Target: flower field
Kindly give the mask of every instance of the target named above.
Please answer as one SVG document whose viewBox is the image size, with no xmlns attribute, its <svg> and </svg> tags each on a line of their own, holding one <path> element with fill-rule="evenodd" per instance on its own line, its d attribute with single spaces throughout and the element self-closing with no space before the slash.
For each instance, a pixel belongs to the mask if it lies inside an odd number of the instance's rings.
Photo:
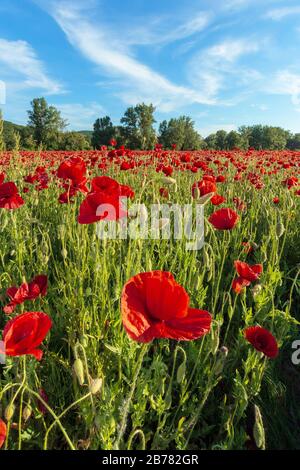
<svg viewBox="0 0 300 470">
<path fill-rule="evenodd" d="M 284 151 L 166 151 L 158 145 L 154 151 L 133 152 L 122 147 L 80 152 L 3 152 L 0 158 L 0 308 L 0 350 L 3 363 L 0 367 L 0 445 L 1 449 L 148 449 L 240 449 L 299 448 L 300 436 L 300 368 L 292 362 L 293 342 L 299 338 L 300 304 L 300 241 L 299 230 L 300 182 L 300 152 Z M 198 250 L 186 250 L 186 238 L 121 238 L 101 239 L 97 231 L 108 215 L 97 210 L 101 204 L 108 204 L 116 210 L 110 220 L 120 222 L 130 216 L 120 203 L 125 197 L 128 210 L 132 204 L 188 204 L 204 206 L 204 246 Z"/>
</svg>

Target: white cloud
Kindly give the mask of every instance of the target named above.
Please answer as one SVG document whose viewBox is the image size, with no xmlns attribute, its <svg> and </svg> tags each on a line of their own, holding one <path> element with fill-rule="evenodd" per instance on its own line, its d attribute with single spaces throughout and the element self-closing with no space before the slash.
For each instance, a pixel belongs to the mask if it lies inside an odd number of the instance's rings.
<svg viewBox="0 0 300 470">
<path fill-rule="evenodd" d="M 72 7 L 70 2 L 56 2 L 50 12 L 66 35 L 70 43 L 77 49 L 89 60 L 96 65 L 111 78 L 119 80 L 119 91 L 117 95 L 127 103 L 132 104 L 142 100 L 159 105 L 161 110 L 168 111 L 187 104 L 196 103 L 214 104 L 214 102 L 203 93 L 187 87 L 174 84 L 162 75 L 135 59 L 122 43 L 122 35 L 119 31 L 119 37 L 109 35 L 101 25 L 95 25 L 88 19 L 84 18 L 84 12 Z"/>
<path fill-rule="evenodd" d="M 12 81 L 12 88 L 16 89 L 31 88 L 38 88 L 45 91 L 48 94 L 57 94 L 62 92 L 62 85 L 49 77 L 42 62 L 38 58 L 32 47 L 25 41 L 20 40 L 12 41 L 0 38 L 0 73 L 2 77 Z"/>
<path fill-rule="evenodd" d="M 63 118 L 67 120 L 72 130 L 81 130 L 90 129 L 96 118 L 97 118 L 106 113 L 105 109 L 100 105 L 94 102 L 85 105 L 77 103 L 55 104 L 54 106 L 60 110 Z"/>
<path fill-rule="evenodd" d="M 212 18 L 212 14 L 204 11 L 197 14 L 192 18 L 183 23 L 178 26 L 174 26 L 170 18 L 158 20 L 150 23 L 146 26 L 140 26 L 130 25 L 130 29 L 122 28 L 123 41 L 129 45 L 164 45 L 190 37 L 204 30 L 210 22 Z"/>
<path fill-rule="evenodd" d="M 272 85 L 267 88 L 266 87 L 266 91 L 272 94 L 286 95 L 290 96 L 292 102 L 300 112 L 300 75 L 291 72 L 287 70 L 283 70 L 276 73 L 275 79 Z"/>
<path fill-rule="evenodd" d="M 256 41 L 243 39 L 228 39 L 196 54 L 190 62 L 187 69 L 191 82 L 195 88 L 197 85 L 212 100 L 217 98 L 219 91 L 227 87 L 231 88 L 234 84 L 233 79 L 235 78 L 239 85 L 246 85 L 260 79 L 261 75 L 258 71 L 240 66 L 236 67 L 236 63 L 242 56 L 259 51 L 260 47 Z"/>
<path fill-rule="evenodd" d="M 300 14 L 300 6 L 292 6 L 290 7 L 284 7 L 268 11 L 265 15 L 266 18 L 269 18 L 275 21 L 279 21 L 288 16 Z"/>
</svg>

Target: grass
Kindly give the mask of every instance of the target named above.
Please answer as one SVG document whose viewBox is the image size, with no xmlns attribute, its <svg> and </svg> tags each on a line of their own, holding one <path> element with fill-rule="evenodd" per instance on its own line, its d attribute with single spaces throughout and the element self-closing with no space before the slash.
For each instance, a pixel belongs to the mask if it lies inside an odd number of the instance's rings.
<svg viewBox="0 0 300 470">
<path fill-rule="evenodd" d="M 206 221 L 204 250 L 186 251 L 185 240 L 100 240 L 97 236 L 97 224 L 79 225 L 76 220 L 83 195 L 78 195 L 74 204 L 61 205 L 56 201 L 61 191 L 54 177 L 46 190 L 38 192 L 33 189 L 23 197 L 27 203 L 15 211 L 0 210 L 0 286 L 2 294 L 2 306 L 6 305 L 5 291 L 9 287 L 31 279 L 37 274 L 47 274 L 49 285 L 47 296 L 19 306 L 16 311 L 43 311 L 51 316 L 54 325 L 44 345 L 44 356 L 40 364 L 32 357 L 8 358 L 6 366 L 0 369 L 0 417 L 12 402 L 16 406 L 10 421 L 5 448 L 13 449 L 243 449 L 256 447 L 253 432 L 255 403 L 260 409 L 264 425 L 267 448 L 299 448 L 300 403 L 298 390 L 294 383 L 299 383 L 299 368 L 291 363 L 291 342 L 298 334 L 300 276 L 299 197 L 281 185 L 285 170 L 264 179 L 265 187 L 258 191 L 247 180 L 233 181 L 234 168 L 230 165 L 227 182 L 219 185 L 219 192 L 229 201 L 224 205 L 233 207 L 232 197 L 239 197 L 248 204 L 238 224 L 232 231 L 218 232 Z M 178 343 L 172 340 L 156 340 L 151 344 L 141 345 L 129 339 L 122 326 L 120 312 L 120 297 L 123 286 L 130 277 L 138 273 L 156 269 L 170 271 L 191 296 L 191 306 L 209 310 L 214 319 L 211 333 L 196 341 Z M 162 178 L 152 167 L 135 172 L 120 172 L 112 164 L 105 174 L 115 177 L 120 183 L 132 186 L 136 194 L 135 200 L 148 204 L 158 201 Z M 252 263 L 263 263 L 262 290 L 254 296 L 250 287 L 238 297 L 230 288 L 235 274 L 233 263 L 237 258 Z M 282 351 L 276 360 L 268 360 L 255 350 L 245 341 L 242 332 L 245 327 L 257 323 L 271 330 L 279 342 Z M 175 171 L 176 186 L 168 186 L 172 203 L 191 203 L 191 184 L 201 178 L 201 171 L 196 175 L 189 172 Z M 23 186 L 23 176 L 39 163 L 38 158 L 24 166 L 16 159 L 6 170 L 8 181 L 15 181 L 20 191 Z M 84 384 L 80 385 L 72 367 L 77 356 L 84 364 Z M 103 379 L 100 393 L 91 394 L 91 379 Z M 254 242 L 258 245 L 253 254 L 246 255 L 242 241 Z M 42 402 L 47 412 L 41 413 L 40 388 L 46 391 L 48 402 Z M 206 219 L 215 208 L 208 203 L 205 207 Z M 278 237 L 278 222 L 284 225 L 284 233 Z M 8 319 L 2 314 L 0 318 L 0 330 Z M 281 203 L 275 207 L 272 199 L 278 195 Z M 26 406 L 31 411 L 30 418 L 24 419 Z M 228 355 L 223 353 L 222 346 L 228 347 Z M 100 170 L 91 170 L 93 174 L 101 174 Z M 217 166 L 211 162 L 211 167 L 217 172 Z"/>
</svg>

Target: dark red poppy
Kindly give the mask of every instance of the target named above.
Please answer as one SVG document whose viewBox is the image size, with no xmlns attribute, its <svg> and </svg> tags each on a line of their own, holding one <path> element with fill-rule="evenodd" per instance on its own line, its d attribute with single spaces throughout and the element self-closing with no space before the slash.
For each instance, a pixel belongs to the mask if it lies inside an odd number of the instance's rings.
<svg viewBox="0 0 300 470">
<path fill-rule="evenodd" d="M 0 208 L 3 208 L 13 210 L 18 208 L 24 204 L 24 201 L 18 192 L 18 188 L 16 187 L 15 183 L 11 182 L 7 182 L 0 185 Z"/>
<path fill-rule="evenodd" d="M 277 205 L 277 203 L 278 205 L 280 201 L 279 197 L 275 197 L 274 199 L 273 197 L 273 203 Z"/>
<path fill-rule="evenodd" d="M 277 342 L 274 336 L 266 329 L 259 326 L 252 326 L 254 327 L 249 327 L 244 330 L 244 335 L 248 342 L 252 344 L 254 348 L 265 355 L 270 358 L 275 358 L 278 354 L 278 347 Z"/>
<path fill-rule="evenodd" d="M 3 332 L 3 338 L 5 350 L 5 354 L 8 356 L 12 356 L 33 355 L 37 360 L 41 360 L 43 352 L 38 348 L 51 328 L 52 322 L 49 316 L 41 312 L 26 312 L 10 320 L 6 325 Z"/>
<path fill-rule="evenodd" d="M 6 423 L 0 418 L 0 450 L 3 445 L 6 439 L 6 435 L 7 431 Z"/>
<path fill-rule="evenodd" d="M 222 196 L 218 194 L 215 194 L 210 200 L 210 201 L 212 204 L 217 206 L 220 205 L 226 201 L 226 199 Z"/>
<path fill-rule="evenodd" d="M 239 276 L 245 279 L 250 282 L 252 282 L 256 281 L 259 277 L 263 270 L 263 266 L 261 264 L 251 265 L 248 264 L 244 262 L 238 260 L 234 262 L 234 263 L 236 270 Z"/>
<path fill-rule="evenodd" d="M 216 211 L 209 217 L 209 221 L 216 229 L 221 230 L 231 230 L 236 224 L 239 219 L 238 215 L 235 211 L 230 208 L 223 208 Z"/>
<path fill-rule="evenodd" d="M 141 342 L 149 342 L 156 338 L 168 338 L 178 340 L 191 340 L 196 339 L 204 335 L 210 331 L 211 321 L 211 316 L 209 312 L 201 310 L 190 308 L 189 303 L 190 299 L 185 289 L 176 282 L 172 274 L 168 272 L 158 271 L 141 273 L 131 278 L 125 285 L 123 289 L 121 300 L 122 321 L 125 329 L 131 339 Z"/>
</svg>

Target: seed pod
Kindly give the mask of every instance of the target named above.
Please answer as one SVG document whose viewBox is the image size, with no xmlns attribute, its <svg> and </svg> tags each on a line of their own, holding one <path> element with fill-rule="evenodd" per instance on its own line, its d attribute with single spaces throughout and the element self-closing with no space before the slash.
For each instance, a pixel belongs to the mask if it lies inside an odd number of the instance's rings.
<svg viewBox="0 0 300 470">
<path fill-rule="evenodd" d="M 260 410 L 258 406 L 254 404 L 255 424 L 254 422 L 253 433 L 253 437 L 254 435 L 255 442 L 258 448 L 264 450 L 265 448 L 265 434 L 263 422 Z"/>
<path fill-rule="evenodd" d="M 77 358 L 74 363 L 73 365 L 73 369 L 80 385 L 82 386 L 84 383 L 84 368 L 82 360 L 79 358 Z"/>
<path fill-rule="evenodd" d="M 186 372 L 186 361 L 184 360 L 180 365 L 177 370 L 177 381 L 179 384 L 182 383 L 183 380 L 185 376 Z"/>
<path fill-rule="evenodd" d="M 254 297 L 258 295 L 262 290 L 262 286 L 261 284 L 257 284 L 251 289 L 253 290 L 251 290 Z"/>
<path fill-rule="evenodd" d="M 177 185 L 177 183 L 176 179 L 169 177 L 163 177 L 162 180 L 163 183 L 169 185 Z"/>
<path fill-rule="evenodd" d="M 210 193 L 203 195 L 204 196 L 198 198 L 198 200 L 199 204 L 204 205 L 208 202 L 210 201 L 210 200 L 214 195 L 214 193 Z"/>
<path fill-rule="evenodd" d="M 285 228 L 282 222 L 280 221 L 279 221 L 276 226 L 276 233 L 278 238 L 279 238 L 284 234 L 285 230 Z"/>
<path fill-rule="evenodd" d="M 4 412 L 4 414 L 6 421 L 10 421 L 12 419 L 15 412 L 15 408 L 14 404 L 9 404 L 6 408 Z"/>
<path fill-rule="evenodd" d="M 32 414 L 32 409 L 30 405 L 26 405 L 23 411 L 23 414 L 22 415 L 25 422 L 27 422 L 31 416 Z"/>
<path fill-rule="evenodd" d="M 219 376 L 222 372 L 223 371 L 226 360 L 228 353 L 229 352 L 227 347 L 226 346 L 222 346 L 219 350 L 218 353 L 218 355 L 213 372 L 216 376 Z"/>
<path fill-rule="evenodd" d="M 95 378 L 97 379 L 92 379 L 90 384 L 89 389 L 92 395 L 95 395 L 100 392 L 101 389 L 103 384 L 103 379 L 101 378 Z"/>
</svg>

